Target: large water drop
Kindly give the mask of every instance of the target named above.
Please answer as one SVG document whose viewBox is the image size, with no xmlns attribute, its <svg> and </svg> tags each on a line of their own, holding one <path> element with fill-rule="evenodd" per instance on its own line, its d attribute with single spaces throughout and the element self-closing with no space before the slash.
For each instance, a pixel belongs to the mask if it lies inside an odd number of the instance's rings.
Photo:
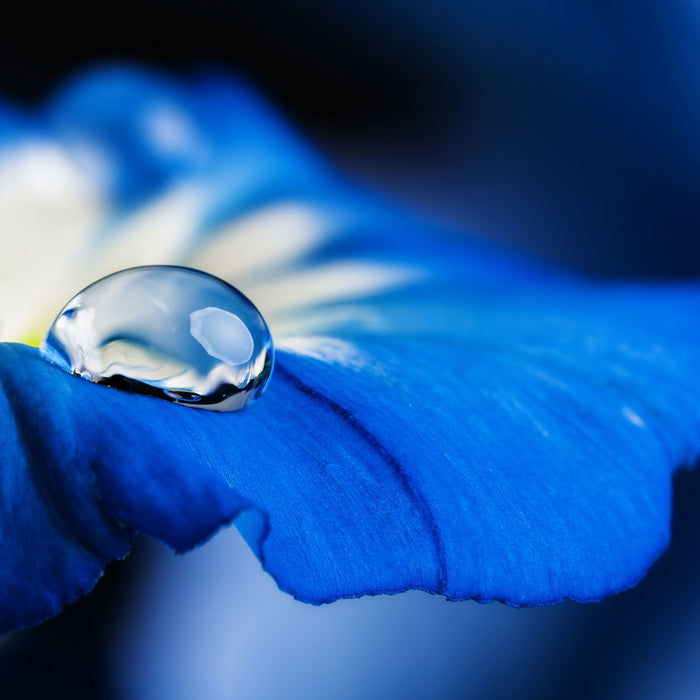
<svg viewBox="0 0 700 700">
<path fill-rule="evenodd" d="M 133 392 L 159 397 L 172 402 L 219 411 L 233 411 L 241 409 L 260 396 L 272 372 L 274 354 L 270 332 L 261 314 L 247 298 L 232 286 L 209 274 L 189 268 L 172 266 L 145 266 L 117 272 L 90 285 L 70 300 L 52 323 L 41 344 L 41 354 L 49 361 L 67 371 L 94 382 Z"/>
</svg>

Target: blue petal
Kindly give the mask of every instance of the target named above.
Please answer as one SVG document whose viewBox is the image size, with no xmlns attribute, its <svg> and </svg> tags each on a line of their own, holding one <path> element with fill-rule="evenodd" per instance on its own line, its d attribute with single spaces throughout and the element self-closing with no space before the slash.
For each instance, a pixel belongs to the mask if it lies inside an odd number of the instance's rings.
<svg viewBox="0 0 700 700">
<path fill-rule="evenodd" d="M 108 561 L 126 555 L 131 532 L 119 527 L 103 512 L 94 489 L 94 477 L 89 462 L 82 458 L 83 438 L 80 431 L 54 430 L 49 414 L 57 402 L 72 402 L 71 390 L 47 403 L 40 394 L 29 396 L 36 384 L 31 365 L 25 365 L 20 355 L 13 354 L 8 371 L 3 373 L 0 411 L 3 417 L 0 435 L 4 468 L 0 471 L 0 556 L 2 575 L 0 579 L 0 632 L 29 625 L 52 616 L 92 587 Z M 63 456 L 56 462 L 54 450 Z"/>
<path fill-rule="evenodd" d="M 138 74 L 118 71 L 84 79 L 56 101 L 45 122 L 69 139 L 71 132 L 98 141 L 119 174 L 116 198 L 148 197 L 179 178 L 206 185 L 209 225 L 284 192 L 321 211 L 341 212 L 342 225 L 294 265 L 312 273 L 316 265 L 350 260 L 415 267 L 423 276 L 399 288 L 358 299 L 301 305 L 295 312 L 300 337 L 284 339 L 270 388 L 257 407 L 235 416 L 200 412 L 90 384 L 48 365 L 28 346 L 0 345 L 0 374 L 5 418 L 1 433 L 7 456 L 0 521 L 5 570 L 0 630 L 39 621 L 90 588 L 106 561 L 124 555 L 130 535 L 138 530 L 184 552 L 233 519 L 280 587 L 309 602 L 418 588 L 459 599 L 502 600 L 514 605 L 545 604 L 567 598 L 592 601 L 636 583 L 668 542 L 672 470 L 695 461 L 700 451 L 699 336 L 693 330 L 700 306 L 700 291 L 694 286 L 671 288 L 598 286 L 474 241 L 432 229 L 338 181 L 244 89 L 210 77 L 187 89 Z M 163 150 L 139 129 L 152 100 L 186 120 L 197 149 Z M 241 163 L 232 178 L 226 164 Z"/>
<path fill-rule="evenodd" d="M 327 173 L 320 161 L 280 119 L 243 83 L 212 74 L 205 74 L 187 84 L 180 84 L 165 77 L 122 66 L 95 69 L 69 83 L 56 96 L 47 111 L 46 122 L 55 133 L 72 145 L 97 149 L 111 168 L 110 185 L 117 201 L 124 205 L 135 205 L 157 194 L 174 182 L 194 175 L 202 177 L 226 192 L 226 210 L 219 214 L 229 217 L 257 201 L 277 193 L 281 183 L 300 182 L 310 177 L 317 183 L 316 171 Z"/>
<path fill-rule="evenodd" d="M 451 304 L 442 289 L 435 300 L 427 287 L 374 299 L 371 307 L 389 321 L 389 333 L 370 332 L 354 321 L 335 335 L 366 357 L 344 364 L 288 352 L 279 353 L 276 374 L 263 402 L 237 416 L 199 412 L 87 383 L 44 363 L 32 348 L 2 345 L 3 386 L 20 425 L 41 411 L 41 419 L 30 426 L 42 456 L 27 460 L 42 480 L 93 470 L 102 507 L 116 520 L 184 551 L 245 511 L 243 533 L 282 588 L 303 600 L 318 603 L 343 597 L 420 588 L 456 599 L 502 600 L 515 605 L 547 604 L 566 598 L 592 601 L 636 583 L 668 542 L 671 476 L 674 467 L 696 460 L 700 446 L 698 338 L 688 330 L 688 319 L 700 310 L 698 289 L 606 288 L 558 284 L 558 295 L 523 289 L 483 301 L 454 287 Z M 75 450 L 56 442 L 77 435 L 86 436 Z M 102 539 L 88 531 L 89 546 L 97 547 Z M 22 375 L 21 392 L 7 378 Z"/>
</svg>

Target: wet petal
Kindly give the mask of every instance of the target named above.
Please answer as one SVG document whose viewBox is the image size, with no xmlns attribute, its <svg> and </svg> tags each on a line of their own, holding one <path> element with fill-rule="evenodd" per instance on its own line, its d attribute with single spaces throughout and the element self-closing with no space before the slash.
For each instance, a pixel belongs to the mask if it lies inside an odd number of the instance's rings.
<svg viewBox="0 0 700 700">
<path fill-rule="evenodd" d="M 502 600 L 515 605 L 544 604 L 567 598 L 592 601 L 636 583 L 668 541 L 671 476 L 675 468 L 695 462 L 700 448 L 697 317 L 700 291 L 692 286 L 669 288 L 596 285 L 468 238 L 438 231 L 336 179 L 245 90 L 218 79 L 187 88 L 120 71 L 89 77 L 58 98 L 47 120 L 69 153 L 76 133 L 113 168 L 99 220 L 115 220 L 101 231 L 93 222 L 93 268 L 77 260 L 73 281 L 117 263 L 196 263 L 242 288 L 266 315 L 279 349 L 276 373 L 260 405 L 235 416 L 199 412 L 84 382 L 42 361 L 34 348 L 0 345 L 7 471 L 1 525 L 6 549 L 5 629 L 41 620 L 90 587 L 105 561 L 123 555 L 132 531 L 140 531 L 184 552 L 233 520 L 283 590 L 316 604 L 346 597 L 419 588 L 457 599 Z M 155 126 L 142 127 L 156 97 Z M 96 89 L 108 109 L 93 111 Z M 132 100 L 134 112 L 110 118 Z M 259 241 L 264 252 L 245 253 Z M 18 507 L 26 523 L 16 526 Z"/>
<path fill-rule="evenodd" d="M 374 299 L 373 312 L 387 320 L 385 330 L 371 332 L 354 321 L 334 336 L 295 338 L 283 343 L 274 380 L 261 404 L 239 415 L 212 415 L 90 384 L 44 363 L 31 348 L 2 345 L 3 378 L 24 367 L 32 389 L 12 395 L 14 415 L 34 415 L 41 407 L 44 423 L 35 429 L 43 455 L 34 465 L 43 479 L 77 465 L 80 474 L 93 469 L 102 506 L 115 520 L 163 541 L 180 552 L 190 548 L 242 513 L 240 529 L 282 589 L 316 604 L 343 597 L 420 588 L 454 598 L 498 599 L 517 605 L 550 603 L 562 599 L 595 600 L 636 583 L 668 541 L 671 476 L 674 467 L 696 460 L 699 444 L 697 339 L 686 328 L 687 318 L 699 309 L 698 289 L 607 289 L 560 285 L 557 291 L 508 293 L 485 302 L 441 290 L 437 300 L 423 287 Z M 78 454 L 55 445 L 56 435 L 86 435 Z"/>
</svg>

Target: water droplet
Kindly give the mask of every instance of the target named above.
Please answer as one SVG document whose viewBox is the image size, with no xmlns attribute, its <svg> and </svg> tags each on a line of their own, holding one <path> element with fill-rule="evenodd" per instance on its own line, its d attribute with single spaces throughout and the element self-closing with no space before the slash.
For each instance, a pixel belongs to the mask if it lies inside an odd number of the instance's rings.
<svg viewBox="0 0 700 700">
<path fill-rule="evenodd" d="M 67 371 L 94 382 L 183 404 L 220 411 L 240 410 L 261 395 L 272 372 L 273 348 L 270 332 L 260 313 L 246 297 L 229 284 L 209 274 L 189 268 L 172 266 L 144 266 L 117 272 L 90 285 L 70 300 L 55 319 L 42 341 L 41 352 L 45 359 Z"/>
</svg>

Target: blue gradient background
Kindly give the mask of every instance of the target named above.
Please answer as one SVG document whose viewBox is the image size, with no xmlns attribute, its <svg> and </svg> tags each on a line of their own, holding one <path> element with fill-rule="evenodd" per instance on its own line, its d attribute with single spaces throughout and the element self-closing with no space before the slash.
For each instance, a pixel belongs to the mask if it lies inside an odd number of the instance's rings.
<svg viewBox="0 0 700 700">
<path fill-rule="evenodd" d="M 5 27 L 15 30 L 1 52 L 0 91 L 29 103 L 76 69 L 115 57 L 180 69 L 196 63 L 213 63 L 254 77 L 339 168 L 438 220 L 542 255 L 596 275 L 676 278 L 700 275 L 700 141 L 697 134 L 700 122 L 700 11 L 692 2 L 642 3 L 411 2 L 383 0 L 374 4 L 301 0 L 292 7 L 280 2 L 226 9 L 218 4 L 106 3 L 114 18 L 114 37 L 81 3 L 60 12 L 66 26 L 56 24 L 57 10 L 48 4 L 11 11 Z M 684 473 L 676 481 L 674 536 L 670 550 L 637 588 L 595 605 L 514 610 L 497 604 L 451 603 L 420 593 L 347 601 L 318 608 L 302 605 L 279 592 L 232 529 L 191 555 L 176 557 L 154 543 L 140 542 L 131 560 L 111 566 L 96 592 L 53 621 L 0 640 L 0 677 L 4 697 L 139 698 L 697 698 L 700 694 L 700 646 L 698 476 Z"/>
</svg>

